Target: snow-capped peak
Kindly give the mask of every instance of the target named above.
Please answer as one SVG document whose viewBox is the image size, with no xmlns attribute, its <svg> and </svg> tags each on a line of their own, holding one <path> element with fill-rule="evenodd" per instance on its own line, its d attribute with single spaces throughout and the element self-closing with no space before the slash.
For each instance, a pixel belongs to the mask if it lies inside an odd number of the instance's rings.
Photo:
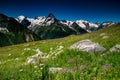
<svg viewBox="0 0 120 80">
<path fill-rule="evenodd" d="M 27 23 L 24 21 L 29 21 L 27 22 L 31 24 L 28 26 L 27 27 L 32 30 L 34 31 L 35 28 L 39 26 L 48 26 L 52 24 L 58 25 L 67 26 L 72 29 L 76 26 L 79 26 L 77 27 L 82 28 L 89 32 L 97 30 L 97 29 L 103 27 L 101 28 L 111 25 L 115 24 L 111 22 L 99 23 L 95 23 L 84 20 L 68 21 L 70 20 L 60 20 L 56 19 L 56 18 L 51 12 L 47 17 L 43 16 L 38 16 L 34 18 L 28 18 L 22 15 L 20 16 L 17 17 L 19 18 L 16 18 L 17 21 L 23 24 L 23 23 Z"/>
<path fill-rule="evenodd" d="M 51 25 L 51 24 L 56 22 L 54 21 L 58 21 L 57 20 L 53 14 L 51 12 L 45 20 L 45 24 L 47 25 Z"/>
<path fill-rule="evenodd" d="M 22 15 L 20 17 L 19 15 L 16 19 L 17 21 L 21 23 L 23 19 L 24 20 L 26 17 Z"/>
<path fill-rule="evenodd" d="M 56 18 L 55 17 L 52 13 L 49 13 L 48 17 L 52 18 Z"/>
<path fill-rule="evenodd" d="M 38 16 L 34 18 L 37 20 L 41 20 L 45 19 L 45 16 Z"/>
<path fill-rule="evenodd" d="M 69 26 L 70 26 L 74 23 L 71 21 L 67 20 L 63 20 L 59 22 L 63 24 Z"/>
<path fill-rule="evenodd" d="M 85 26 L 84 22 L 87 23 L 88 23 L 88 21 L 80 20 L 76 20 L 75 23 L 77 23 L 80 27 L 85 28 L 86 28 L 86 24 Z"/>
<path fill-rule="evenodd" d="M 98 30 L 96 29 L 100 26 L 96 24 L 88 21 L 82 20 L 76 20 L 75 23 L 76 23 L 81 27 L 89 32 L 91 32 L 93 30 Z"/>
</svg>

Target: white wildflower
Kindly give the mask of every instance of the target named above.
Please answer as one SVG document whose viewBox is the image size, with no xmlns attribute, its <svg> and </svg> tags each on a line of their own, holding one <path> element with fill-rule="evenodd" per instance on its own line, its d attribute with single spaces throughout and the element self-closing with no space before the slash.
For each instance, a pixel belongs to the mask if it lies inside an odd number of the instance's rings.
<svg viewBox="0 0 120 80">
<path fill-rule="evenodd" d="M 8 54 L 8 56 L 11 56 L 11 54 Z"/>
<path fill-rule="evenodd" d="M 43 66 L 45 64 L 41 64 L 38 66 Z"/>
<path fill-rule="evenodd" d="M 105 33 L 101 33 L 100 36 L 105 36 L 107 34 Z"/>
<path fill-rule="evenodd" d="M 46 59 L 50 57 L 49 53 L 47 56 L 44 56 L 41 58 Z"/>
<path fill-rule="evenodd" d="M 44 55 L 43 54 L 39 49 L 39 48 L 36 49 L 37 55 L 37 57 L 43 57 Z"/>
<path fill-rule="evenodd" d="M 58 51 L 55 55 L 56 56 L 62 52 L 64 51 L 62 50 Z"/>
<path fill-rule="evenodd" d="M 20 69 L 19 72 L 22 72 L 23 70 L 24 69 Z"/>
<path fill-rule="evenodd" d="M 31 49 L 34 51 L 36 51 L 36 49 Z"/>
<path fill-rule="evenodd" d="M 34 68 L 38 68 L 39 67 L 35 65 Z"/>
<path fill-rule="evenodd" d="M 63 46 L 59 46 L 58 50 L 59 48 L 59 50 L 63 49 Z"/>
<path fill-rule="evenodd" d="M 42 70 L 44 68 L 41 67 L 40 69 Z"/>
<path fill-rule="evenodd" d="M 24 48 L 24 50 L 32 50 L 29 48 Z"/>
<path fill-rule="evenodd" d="M 24 55 L 24 52 L 22 52 L 21 55 Z"/>
<path fill-rule="evenodd" d="M 29 57 L 27 60 L 27 63 L 34 64 L 36 63 L 35 59 L 33 57 Z"/>
<path fill-rule="evenodd" d="M 52 49 L 54 48 L 50 48 L 50 51 L 54 50 Z"/>
<path fill-rule="evenodd" d="M 15 58 L 15 60 L 19 60 L 19 58 Z"/>
</svg>

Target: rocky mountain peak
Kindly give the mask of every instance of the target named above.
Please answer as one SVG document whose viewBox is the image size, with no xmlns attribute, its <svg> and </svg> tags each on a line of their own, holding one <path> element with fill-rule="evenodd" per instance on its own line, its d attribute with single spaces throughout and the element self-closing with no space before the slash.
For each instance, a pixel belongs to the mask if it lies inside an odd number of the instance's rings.
<svg viewBox="0 0 120 80">
<path fill-rule="evenodd" d="M 53 18 L 54 18 L 56 17 L 52 14 L 54 13 L 50 13 L 49 12 L 48 17 Z"/>
</svg>

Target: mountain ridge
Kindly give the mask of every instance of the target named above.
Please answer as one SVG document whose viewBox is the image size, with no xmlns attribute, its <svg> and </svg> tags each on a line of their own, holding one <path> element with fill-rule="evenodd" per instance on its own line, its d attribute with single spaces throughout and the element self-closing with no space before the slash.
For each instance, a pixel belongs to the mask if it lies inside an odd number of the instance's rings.
<svg viewBox="0 0 120 80">
<path fill-rule="evenodd" d="M 47 17 L 43 16 L 38 16 L 34 18 L 29 18 L 24 16 L 20 16 L 23 17 L 24 17 L 23 20 L 26 19 L 30 22 L 31 22 L 31 25 L 29 25 L 28 28 L 31 26 L 31 28 L 32 26 L 34 31 L 34 27 L 37 25 L 42 26 L 48 26 L 56 22 L 67 26 L 70 27 L 72 27 L 70 26 L 74 23 L 77 23 L 79 27 L 81 27 L 85 29 L 89 27 L 98 28 L 101 24 L 104 28 L 105 26 L 109 26 L 116 23 L 111 21 L 100 22 L 102 23 L 98 22 L 92 22 L 85 20 L 79 19 L 81 20 L 73 20 L 75 21 L 67 20 L 60 20 L 55 17 L 53 13 L 49 13 Z M 22 22 L 20 21 L 18 20 L 22 20 L 20 17 L 19 15 L 16 19 L 20 24 Z M 105 24 L 106 23 L 108 24 Z"/>
<path fill-rule="evenodd" d="M 26 25 L 26 27 L 36 33 L 39 37 L 43 39 L 50 39 L 63 37 L 73 34 L 77 35 L 80 34 L 88 33 L 94 31 L 110 26 L 115 24 L 117 24 L 109 21 L 109 22 L 98 23 L 94 23 L 89 21 L 83 20 L 77 20 L 73 21 L 67 20 L 60 20 L 55 17 L 53 13 L 49 13 L 47 17 L 43 16 L 38 16 L 34 18 L 29 18 L 21 16 L 21 17 L 16 18 L 17 21 L 22 24 L 24 25 L 27 24 L 28 24 L 30 25 Z M 61 36 L 57 35 L 57 31 L 60 34 L 65 34 Z M 20 22 L 21 20 L 22 19 L 23 19 L 22 22 Z M 46 35 L 49 35 L 47 38 Z M 43 38 L 43 34 L 44 34 L 44 38 Z M 54 37 L 52 36 L 55 35 Z M 23 23 L 26 23 L 24 24 Z M 41 31 L 42 30 L 44 31 Z"/>
<path fill-rule="evenodd" d="M 34 18 L 29 18 L 25 16 L 22 15 L 17 18 L 15 18 L 9 17 L 3 14 L 0 14 L 0 33 L 1 37 L 0 46 L 3 46 L 16 44 L 26 42 L 37 40 L 40 40 L 60 38 L 65 37 L 71 35 L 76 35 L 88 33 L 104 28 L 108 27 L 112 25 L 117 24 L 112 22 L 97 23 L 93 23 L 88 21 L 82 20 L 71 21 L 69 20 L 60 20 L 55 17 L 51 12 L 47 17 L 43 16 L 38 16 Z M 6 36 L 7 37 L 2 37 L 2 36 Z"/>
</svg>

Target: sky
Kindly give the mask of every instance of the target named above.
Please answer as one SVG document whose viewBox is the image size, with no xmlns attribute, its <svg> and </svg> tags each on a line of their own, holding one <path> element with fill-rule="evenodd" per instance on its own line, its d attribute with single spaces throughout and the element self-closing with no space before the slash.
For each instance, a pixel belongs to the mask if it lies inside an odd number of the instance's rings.
<svg viewBox="0 0 120 80">
<path fill-rule="evenodd" d="M 56 17 L 57 19 L 62 20 L 73 20 L 71 21 L 78 20 L 87 20 L 93 22 L 102 22 L 107 21 L 120 22 L 120 7 L 119 0 L 0 0 L 0 13 L 2 13 L 8 16 L 16 18 L 17 17 L 21 15 L 27 16 L 28 17 L 33 18 L 37 16 L 46 16 L 46 18 L 49 13 L 53 13 Z"/>
</svg>

